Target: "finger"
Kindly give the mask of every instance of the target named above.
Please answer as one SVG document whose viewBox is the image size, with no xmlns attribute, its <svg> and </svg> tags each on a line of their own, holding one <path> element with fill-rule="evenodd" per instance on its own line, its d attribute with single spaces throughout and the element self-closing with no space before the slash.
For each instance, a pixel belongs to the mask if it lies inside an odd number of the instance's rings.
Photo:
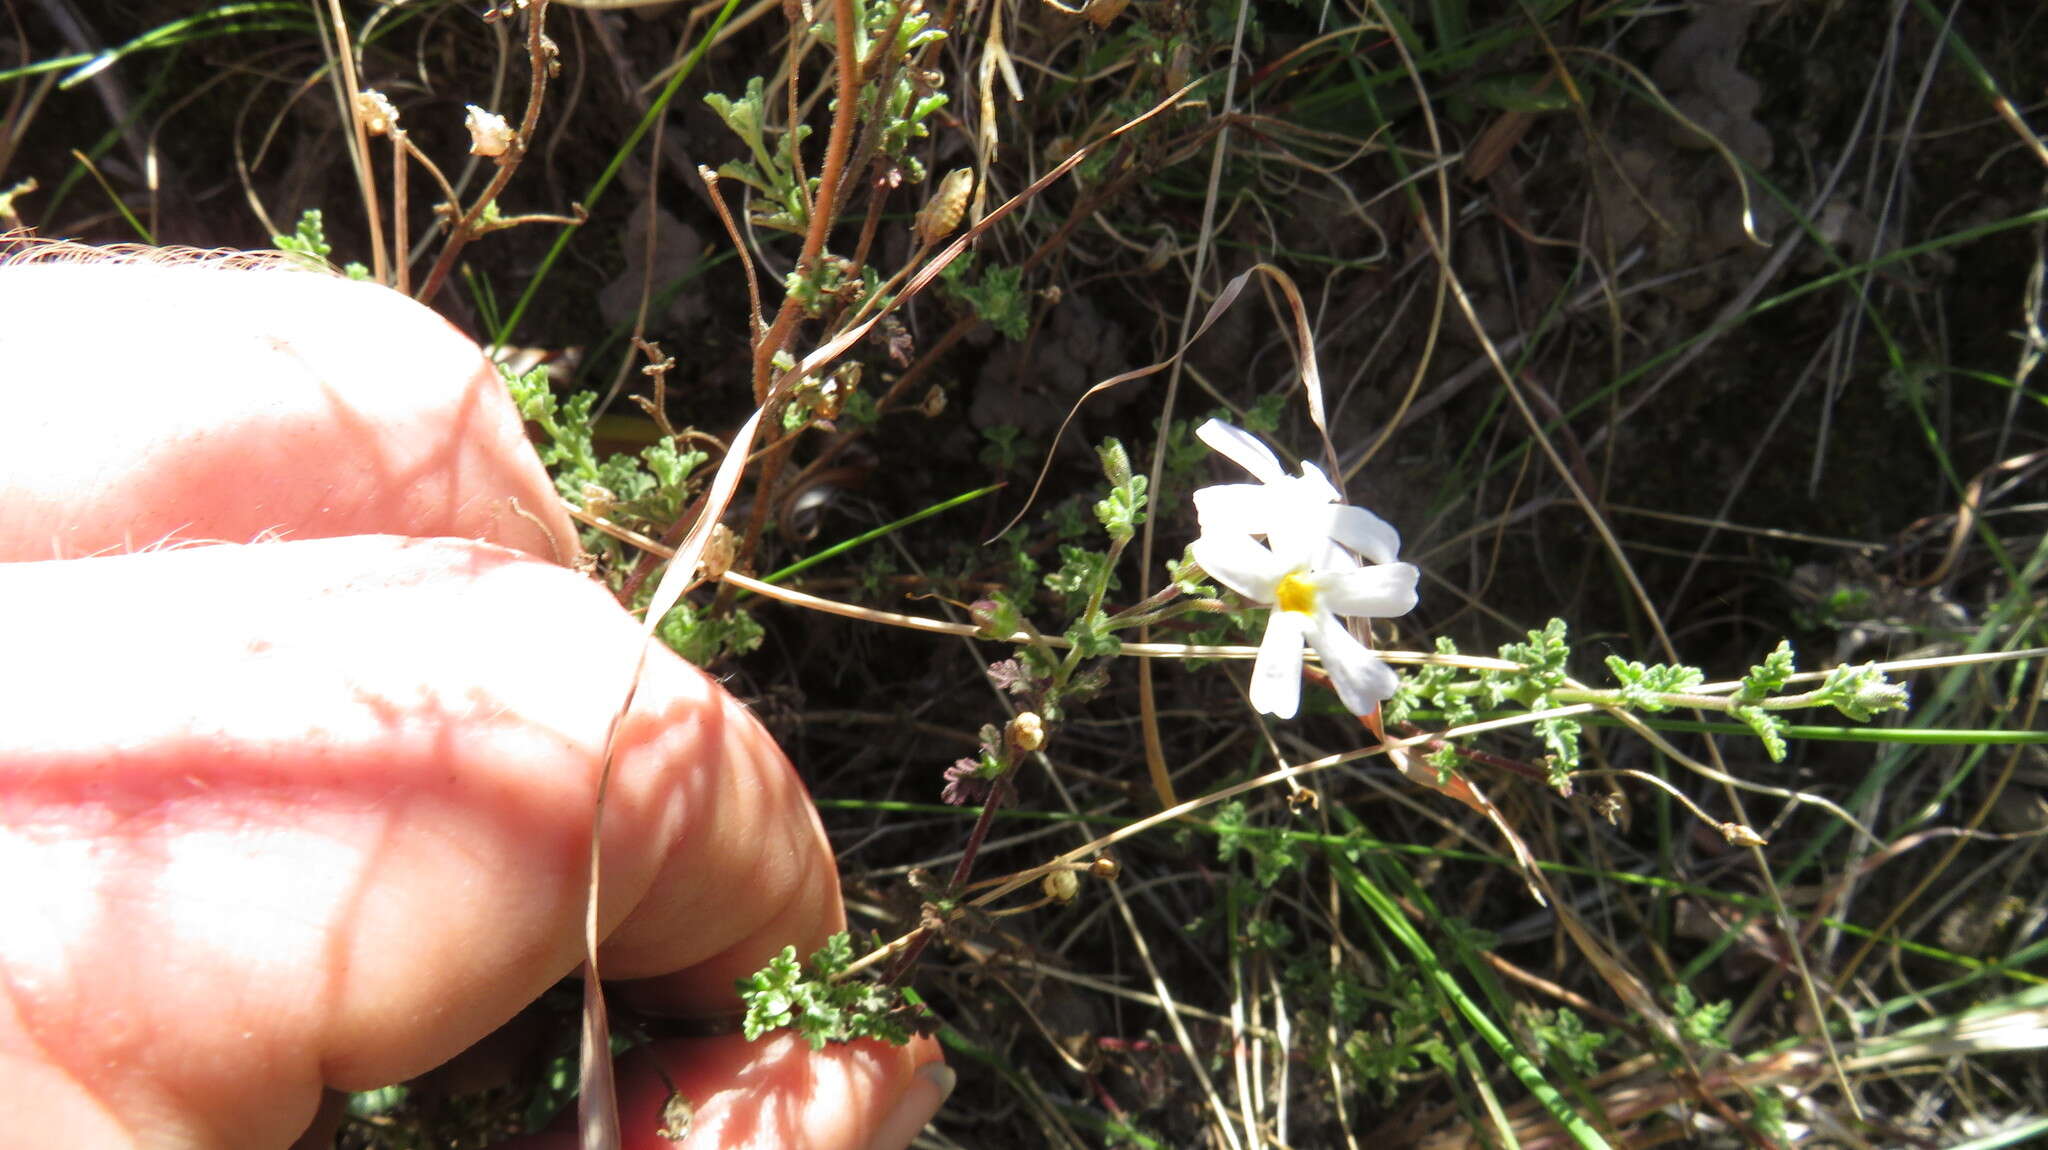
<svg viewBox="0 0 2048 1150">
<path fill-rule="evenodd" d="M 0 560 L 34 560 L 133 550 L 182 541 L 229 541 L 381 533 L 485 539 L 567 563 L 577 543 L 498 374 L 473 343 L 432 311 L 384 287 L 308 272 L 181 265 L 89 263 L 0 267 L 0 362 L 6 362 L 9 415 L 0 428 Z"/>
<path fill-rule="evenodd" d="M 143 1144 L 282 1145 L 310 1118 L 321 1084 L 360 1090 L 424 1072 L 499 1024 L 579 963 L 591 816 L 606 732 L 640 648 L 639 630 L 597 586 L 561 568 L 483 544 L 355 537 L 0 566 L 0 602 L 13 656 L 0 665 L 0 873 L 35 878 L 0 885 L 0 1057 L 37 1073 L 0 1073 L 0 1113 L 131 1131 Z M 791 943 L 807 953 L 842 922 L 831 857 L 802 787 L 763 729 L 714 683 L 664 650 L 651 650 L 632 715 L 621 726 L 604 821 L 602 919 L 621 975 L 656 976 L 709 963 L 713 983 Z M 703 987 L 687 972 L 670 978 L 690 1001 L 735 1005 L 731 981 Z"/>
<path fill-rule="evenodd" d="M 751 1042 L 739 1037 L 664 1041 L 632 1052 L 617 1067 L 622 1150 L 874 1150 L 903 1150 L 939 1110 L 955 1081 L 930 1038 L 900 1048 L 866 1040 L 812 1052 L 802 1040 L 786 1034 Z M 504 1150 L 574 1150 L 576 1140 L 565 1120 L 556 1133 L 515 1143 Z"/>
</svg>

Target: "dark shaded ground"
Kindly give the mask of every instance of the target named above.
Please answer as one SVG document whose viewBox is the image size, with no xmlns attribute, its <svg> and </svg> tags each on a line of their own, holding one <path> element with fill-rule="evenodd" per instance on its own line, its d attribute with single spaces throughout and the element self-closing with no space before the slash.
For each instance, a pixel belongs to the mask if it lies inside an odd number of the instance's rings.
<svg viewBox="0 0 2048 1150">
<path fill-rule="evenodd" d="M 1451 265 L 1572 473 L 1606 518 L 1686 660 L 1730 676 L 1789 635 L 1811 661 L 1954 652 L 2013 586 L 1990 543 L 2023 560 L 2039 541 L 2039 463 L 1995 474 L 1984 531 L 1947 550 L 1963 483 L 2045 445 L 2039 381 L 2017 401 L 2028 274 L 2040 268 L 2042 168 L 1930 14 L 1912 5 L 1685 5 L 1641 18 L 1601 6 L 1529 5 L 1407 5 L 1424 106 L 1392 40 L 1339 11 L 1259 4 L 1247 39 L 1204 288 L 1267 258 L 1293 276 L 1307 299 L 1340 458 L 1350 466 L 1407 410 L 1349 490 L 1404 531 L 1405 554 L 1427 570 L 1423 602 L 1387 645 L 1417 650 L 1443 634 L 1480 651 L 1562 616 L 1583 645 L 1573 669 L 1591 680 L 1602 654 L 1661 659 L 1644 611 L 1503 391 L 1454 301 L 1433 319 L 1440 265 L 1416 213 L 1453 216 Z M 807 574 L 812 592 L 916 614 L 1019 580 L 1007 546 L 984 543 L 1018 508 L 1059 420 L 1090 385 L 1174 348 L 1201 223 L 1216 121 L 1189 110 L 1090 162 L 981 242 L 981 269 L 1044 253 L 1026 274 L 1032 325 L 1017 342 L 981 328 L 935 353 L 965 308 L 935 289 L 908 306 L 909 367 L 876 342 L 855 349 L 870 396 L 915 372 L 903 403 L 830 459 L 826 432 L 801 441 L 759 571 L 997 478 L 1007 490 Z M 308 208 L 323 208 L 337 260 L 364 258 L 363 216 L 310 17 L 280 8 L 258 29 L 133 55 L 67 89 L 15 78 L 6 177 L 41 182 L 15 209 L 44 235 L 133 241 L 108 187 L 166 244 L 260 247 Z M 779 731 L 827 809 L 865 925 L 892 937 L 916 914 L 903 874 L 965 836 L 963 818 L 876 804 L 936 802 L 942 772 L 999 713 L 981 670 L 1003 650 L 762 606 L 763 647 L 721 667 Z M 1061 1124 L 1135 1123 L 1168 1145 L 1199 1145 L 1212 1123 L 1156 1010 L 1043 975 L 1046 966 L 1137 989 L 1131 939 L 1100 900 L 1014 920 L 929 959 L 917 984 L 975 1048 L 947 1133 L 966 1145 L 1048 1144 Z M 653 207 L 656 281 L 682 280 L 645 328 L 676 359 L 669 419 L 723 436 L 749 411 L 744 285 L 695 168 L 740 154 L 699 94 L 732 92 L 778 59 L 786 24 L 773 11 L 710 54 L 671 112 L 658 165 L 643 141 L 545 283 L 515 342 L 586 349 L 576 387 L 606 389 L 620 367 Z M 1235 7 L 1139 3 L 1100 32 L 1043 4 L 1014 10 L 1007 32 L 1024 99 L 995 95 L 1003 195 L 1226 56 Z M 683 6 L 616 13 L 554 12 L 563 63 L 535 152 L 503 200 L 506 211 L 562 212 L 588 197 L 688 24 Z M 465 102 L 516 111 L 525 80 L 514 32 L 453 4 L 382 12 L 365 55 L 364 82 L 392 96 L 422 151 L 460 172 Z M 1136 914 L 1164 979 L 1184 1004 L 1228 1015 L 1231 884 L 1208 839 L 1153 832 L 1120 847 Z M 1543 856 L 1754 892 L 1754 875 L 1649 790 L 1619 788 L 1634 817 L 1614 826 L 1593 817 L 1602 782 L 1569 799 L 1496 775 L 1496 798 Z M 1286 395 L 1274 441 L 1311 453 L 1285 314 L 1250 290 L 1190 354 L 1174 421 Z M 1134 670 L 1123 664 L 1057 743 L 1071 801 L 1116 826 L 1148 812 Z M 1503 867 L 1431 858 L 1415 874 L 1441 905 L 1499 937 L 1503 958 L 1619 1010 L 1550 930 Z M 1159 671 L 1166 759 L 1180 767 L 1239 740 L 1180 779 L 1184 796 L 1237 780 L 1266 762 L 1229 677 L 1214 669 Z M 1164 376 L 1089 401 L 1050 470 L 1022 547 L 1056 568 L 1060 506 L 1082 511 L 1100 483 L 1086 444 L 1114 433 L 1149 458 Z M 1583 887 L 1636 971 L 1666 987 L 1726 926 L 1711 902 Z M 2048 83 L 2048 19 L 2028 5 L 1958 5 L 1951 32 L 2031 124 Z M 485 237 L 437 306 L 478 334 L 534 277 L 557 229 L 543 224 Z M 1396 843 L 1492 842 L 1482 822 L 1392 791 L 1381 768 L 1328 778 L 1324 796 Z M 47 3 L 21 12 L 3 59 L 37 60 L 124 42 L 187 12 L 154 3 L 116 14 Z M 986 13 L 975 12 L 940 59 L 951 100 L 923 158 L 934 174 L 972 162 Z M 1857 744 L 1798 744 L 1784 765 L 1731 740 L 1736 774 L 1845 800 L 1873 768 Z M 1420 1063 L 1378 1085 L 1345 1087 L 1352 1131 L 1395 1130 L 1465 1089 Z M 1315 1037 L 1302 1039 L 1292 1144 L 1341 1144 Z M 2038 925 L 1951 938 L 1954 917 L 1997 917 L 1970 899 L 1926 903 L 1914 936 L 1965 955 L 1995 955 Z M 1244 915 L 1291 926 L 1296 951 L 1330 943 L 1315 870 Z M 2039 920 L 2025 856 L 1983 843 L 1950 864 Z M 1774 961 L 1752 938 L 1692 976 L 1700 1000 L 1742 999 Z M 1964 750 L 1915 759 L 1869 819 L 1888 829 L 1963 764 Z M 1185 490 L 1225 472 L 1198 462 L 1161 493 L 1157 569 L 1192 533 Z M 884 203 L 873 262 L 886 275 L 911 253 L 905 222 L 925 193 L 906 185 Z M 1326 714 L 1291 727 L 1282 749 L 1297 759 L 1359 744 L 1355 726 Z M 1925 875 L 1906 863 L 1836 914 L 1870 925 Z M 2038 1067 L 2003 1065 L 2007 1087 L 1971 1086 L 1999 1113 L 2043 1105 Z M 1871 1001 L 1953 973 L 1925 955 L 1864 976 Z M 1770 824 L 1773 866 L 1787 866 L 1826 822 L 1806 809 Z M 999 839 L 979 873 L 1027 867 L 1072 839 Z M 1797 1005 L 1758 1001 L 1743 1051 L 1798 1031 Z M 601 430 L 620 445 L 646 441 L 653 426 L 623 402 Z M 2014 781 L 2016 831 L 2048 782 L 2037 757 Z M 997 424 L 1019 427 L 1024 448 L 1004 467 L 984 452 Z M 1989 683 L 1957 727 L 2009 723 Z M 1931 1123 L 1902 1107 L 1871 1136 L 1891 1145 Z M 1608 736 L 1613 765 L 1662 769 L 1642 744 Z M 428 236 L 434 194 L 415 174 L 410 234 Z M 1764 247 L 1744 236 L 1735 166 L 1745 170 Z M 1024 810 L 1062 806 L 1042 776 L 1025 777 Z M 788 268 L 795 243 L 761 236 L 772 281 Z M 1680 772 L 1672 780 L 1725 818 L 1718 790 Z M 1561 105 L 1551 60 L 1564 60 L 1584 103 Z M 1399 976 L 1368 958 L 1359 977 L 1398 997 Z M 1487 748 L 1533 759 L 1532 743 L 1510 732 Z M 1331 1021 L 1311 1002 L 1298 1007 L 1305 1036 Z M 1287 947 L 1253 964 L 1281 978 Z M 106 187 L 67 158 L 86 149 Z M 1712 150 L 1673 111 L 1726 143 Z"/>
</svg>

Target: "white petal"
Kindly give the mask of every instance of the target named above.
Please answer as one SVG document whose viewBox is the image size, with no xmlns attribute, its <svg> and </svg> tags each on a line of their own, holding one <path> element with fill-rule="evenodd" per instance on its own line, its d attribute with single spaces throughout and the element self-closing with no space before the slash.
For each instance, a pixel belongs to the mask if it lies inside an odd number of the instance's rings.
<svg viewBox="0 0 2048 1150">
<path fill-rule="evenodd" d="M 1310 484 L 1296 478 L 1270 484 L 1223 484 L 1198 489 L 1193 495 L 1199 522 L 1204 532 L 1225 532 L 1314 541 L 1311 548 L 1292 541 L 1285 554 L 1292 563 L 1314 565 L 1313 560 L 1322 553 L 1331 521 L 1329 512 L 1336 509 Z"/>
<path fill-rule="evenodd" d="M 1337 574 L 1350 571 L 1362 565 L 1361 561 L 1353 553 L 1334 541 L 1324 539 L 1324 546 L 1320 555 L 1316 556 L 1311 565 L 1316 571 Z"/>
<path fill-rule="evenodd" d="M 1315 463 L 1304 461 L 1301 465 L 1301 477 L 1293 481 L 1301 486 L 1305 492 L 1313 493 L 1321 503 L 1332 503 L 1341 502 L 1342 494 Z"/>
<path fill-rule="evenodd" d="M 1354 714 L 1366 715 L 1379 703 L 1393 696 L 1398 686 L 1398 680 L 1392 669 L 1349 633 L 1334 616 L 1319 611 L 1307 636 L 1308 643 L 1316 649 L 1343 705 Z"/>
<path fill-rule="evenodd" d="M 1263 529 L 1276 556 L 1291 568 L 1300 566 L 1347 569 L 1358 565 L 1332 543 L 1337 514 L 1346 509 L 1336 504 L 1310 502 L 1298 496 L 1273 500 Z"/>
<path fill-rule="evenodd" d="M 1392 563 L 1342 570 L 1314 572 L 1308 580 L 1316 589 L 1319 603 L 1329 611 L 1345 616 L 1388 617 L 1406 614 L 1413 609 L 1417 601 L 1416 585 L 1420 574 L 1412 564 Z"/>
<path fill-rule="evenodd" d="M 1365 508 L 1353 506 L 1340 506 L 1332 509 L 1329 536 L 1362 554 L 1373 563 L 1388 564 L 1397 560 L 1400 547 L 1400 534 L 1389 524 Z"/>
<path fill-rule="evenodd" d="M 1215 419 L 1209 419 L 1195 431 L 1197 438 L 1220 454 L 1238 464 L 1263 482 L 1273 483 L 1287 477 L 1278 459 L 1265 444 L 1244 430 Z"/>
<path fill-rule="evenodd" d="M 1281 567 L 1273 553 L 1244 535 L 1231 533 L 1203 534 L 1190 545 L 1195 559 L 1208 574 L 1253 602 L 1267 604 L 1273 603 L 1275 587 L 1291 568 Z"/>
<path fill-rule="evenodd" d="M 1283 719 L 1293 719 L 1299 706 L 1303 638 L 1312 621 L 1302 614 L 1275 609 L 1271 614 L 1254 666 L 1249 695 L 1255 710 Z"/>
<path fill-rule="evenodd" d="M 1197 511 L 1199 524 L 1204 532 L 1238 533 L 1248 535 L 1265 534 L 1274 517 L 1271 489 L 1263 484 L 1216 484 L 1196 490 L 1192 497 Z"/>
</svg>

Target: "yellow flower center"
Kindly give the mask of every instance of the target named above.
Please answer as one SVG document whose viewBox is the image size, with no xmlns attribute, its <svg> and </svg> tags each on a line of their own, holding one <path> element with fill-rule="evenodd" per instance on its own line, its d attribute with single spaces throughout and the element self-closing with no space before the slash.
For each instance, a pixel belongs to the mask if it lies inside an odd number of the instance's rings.
<svg viewBox="0 0 2048 1150">
<path fill-rule="evenodd" d="M 1282 577 L 1275 590 L 1275 605 L 1283 611 L 1313 614 L 1316 608 L 1317 596 L 1316 588 L 1299 570 Z"/>
</svg>

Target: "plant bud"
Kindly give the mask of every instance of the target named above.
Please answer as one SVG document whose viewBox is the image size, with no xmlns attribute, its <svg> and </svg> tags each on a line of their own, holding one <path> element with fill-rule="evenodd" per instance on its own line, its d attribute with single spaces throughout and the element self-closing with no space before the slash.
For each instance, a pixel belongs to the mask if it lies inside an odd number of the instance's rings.
<svg viewBox="0 0 2048 1150">
<path fill-rule="evenodd" d="M 1019 616 L 1015 608 L 1006 602 L 994 599 L 980 599 L 970 604 L 969 611 L 974 623 L 992 637 L 1004 641 L 1018 628 Z"/>
<path fill-rule="evenodd" d="M 1909 697 L 1906 687 L 1897 684 L 1878 679 L 1864 683 L 1854 695 L 1854 706 L 1850 713 L 1856 717 L 1869 716 L 1895 709 L 1902 709 L 1908 705 Z"/>
<path fill-rule="evenodd" d="M 1129 455 L 1118 439 L 1105 439 L 1098 449 L 1098 455 L 1106 477 L 1113 485 L 1122 486 L 1129 483 L 1132 475 Z"/>
</svg>

